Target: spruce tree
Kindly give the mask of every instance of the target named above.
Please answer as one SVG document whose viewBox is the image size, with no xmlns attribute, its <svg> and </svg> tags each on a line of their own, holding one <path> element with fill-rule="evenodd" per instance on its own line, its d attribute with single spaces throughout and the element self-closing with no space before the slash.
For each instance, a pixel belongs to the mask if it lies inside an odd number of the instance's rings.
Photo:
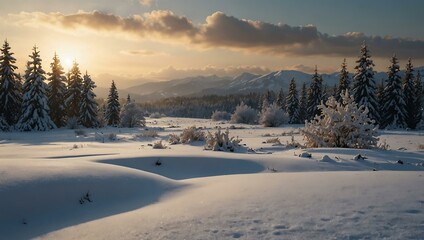
<svg viewBox="0 0 424 240">
<path fill-rule="evenodd" d="M 299 121 L 303 123 L 307 118 L 307 90 L 306 83 L 304 82 L 301 89 L 299 103 Z"/>
<path fill-rule="evenodd" d="M 22 95 L 21 88 L 21 84 L 19 75 L 15 73 L 16 68 L 16 59 L 12 56 L 15 54 L 11 52 L 9 44 L 6 39 L 1 49 L 0 64 L 0 117 L 4 126 L 0 128 L 5 129 L 16 124 L 19 119 L 21 111 Z"/>
<path fill-rule="evenodd" d="M 32 54 L 29 56 L 31 60 L 27 63 L 28 69 L 26 70 L 23 96 L 22 111 L 21 117 L 17 125 L 20 130 L 25 131 L 45 131 L 56 127 L 49 115 L 49 110 L 46 92 L 47 86 L 44 82 L 45 78 L 45 72 L 42 68 L 41 63 L 42 61 L 36 46 L 34 46 Z"/>
<path fill-rule="evenodd" d="M 413 66 L 410 57 L 407 64 L 406 65 L 405 73 L 402 84 L 402 90 L 404 98 L 405 106 L 405 122 L 407 127 L 411 129 L 415 129 L 416 127 L 416 114 L 415 112 L 416 108 L 414 105 L 416 102 L 415 97 L 416 99 L 414 88 L 414 76 L 413 72 L 414 72 Z"/>
<path fill-rule="evenodd" d="M 423 111 L 424 105 L 423 103 L 424 99 L 424 95 L 423 91 L 424 91 L 421 79 L 421 76 L 419 70 L 415 78 L 413 88 L 415 91 L 414 96 L 415 94 L 415 104 L 414 102 L 415 110 L 414 109 L 415 117 L 415 125 L 419 124 L 421 121 L 423 117 Z"/>
<path fill-rule="evenodd" d="M 399 69 L 398 60 L 395 54 L 390 60 L 391 64 L 388 68 L 388 72 L 387 73 L 388 77 L 386 81 L 386 86 L 384 89 L 383 96 L 384 104 L 382 110 L 384 114 L 381 120 L 381 127 L 384 128 L 388 127 L 393 128 L 401 128 L 405 127 L 405 106 L 404 97 L 402 91 L 402 83 L 401 78 L 399 74 Z"/>
<path fill-rule="evenodd" d="M 384 80 L 382 79 L 380 84 L 377 85 L 376 95 L 378 106 L 377 111 L 378 109 L 379 116 L 384 116 L 383 112 L 384 100 L 384 90 L 385 86 L 384 84 Z"/>
<path fill-rule="evenodd" d="M 82 91 L 83 87 L 82 82 L 83 81 L 79 67 L 77 62 L 74 61 L 73 66 L 70 71 L 68 77 L 68 86 L 65 103 L 67 110 L 67 115 L 68 119 L 73 118 L 79 119 L 80 117 L 80 105 L 82 96 Z"/>
<path fill-rule="evenodd" d="M 286 99 L 283 89 L 281 88 L 278 95 L 276 100 L 276 104 L 283 110 L 285 110 L 286 103 Z"/>
<path fill-rule="evenodd" d="M 353 89 L 352 87 L 353 96 L 358 105 L 366 107 L 369 111 L 369 115 L 370 119 L 375 120 L 378 124 L 380 117 L 378 111 L 378 107 L 376 97 L 376 89 L 374 77 L 375 72 L 373 71 L 374 64 L 367 46 L 364 41 L 361 47 L 360 55 L 358 60 L 356 61 L 357 65 L 355 68 L 356 71 L 353 77 Z"/>
<path fill-rule="evenodd" d="M 293 77 L 290 83 L 289 91 L 286 100 L 286 109 L 289 116 L 289 123 L 293 124 L 297 124 L 300 123 L 299 114 L 299 105 L 298 92 L 296 88 L 296 83 L 294 78 Z"/>
<path fill-rule="evenodd" d="M 113 80 L 112 82 L 107 101 L 107 103 L 106 111 L 105 115 L 108 125 L 117 126 L 120 122 L 120 108 L 119 97 L 117 89 Z"/>
<path fill-rule="evenodd" d="M 88 74 L 87 71 L 83 78 L 83 84 L 82 99 L 80 105 L 80 122 L 83 126 L 88 128 L 97 127 L 99 126 L 98 117 L 97 119 L 98 107 L 97 103 L 95 100 L 96 95 L 93 91 L 93 90 L 96 86 L 94 82 Z"/>
<path fill-rule="evenodd" d="M 66 93 L 66 88 L 65 81 L 66 83 L 66 78 L 64 74 L 63 68 L 58 57 L 56 53 L 55 53 L 53 58 L 53 62 L 50 64 L 51 68 L 51 72 L 49 73 L 48 84 L 48 103 L 50 110 L 50 116 L 53 121 L 57 127 L 61 127 L 65 125 L 65 118 L 66 114 L 64 114 L 65 110 L 65 101 L 64 97 Z"/>
<path fill-rule="evenodd" d="M 347 66 L 346 59 L 344 59 L 343 64 L 342 62 L 339 78 L 339 83 L 337 91 L 336 97 L 335 97 L 337 101 L 340 101 L 342 93 L 347 90 L 350 92 L 350 82 L 351 82 L 348 70 L 347 71 Z"/>
<path fill-rule="evenodd" d="M 312 77 L 312 81 L 310 87 L 308 91 L 307 104 L 307 114 L 306 119 L 310 119 L 314 118 L 315 115 L 319 115 L 320 114 L 320 110 L 318 109 L 318 105 L 320 104 L 323 99 L 322 82 L 322 77 L 318 74 L 317 67 L 315 67 L 315 72 L 313 76 Z"/>
</svg>

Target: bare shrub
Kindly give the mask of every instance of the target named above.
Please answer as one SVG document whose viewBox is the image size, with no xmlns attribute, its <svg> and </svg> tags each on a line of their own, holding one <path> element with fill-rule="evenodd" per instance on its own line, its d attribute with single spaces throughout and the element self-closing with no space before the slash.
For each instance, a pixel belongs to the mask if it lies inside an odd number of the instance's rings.
<svg viewBox="0 0 424 240">
<path fill-rule="evenodd" d="M 180 142 L 180 136 L 176 134 L 170 134 L 168 140 L 169 144 L 173 145 L 181 143 Z"/>
<path fill-rule="evenodd" d="M 183 130 L 183 131 L 180 136 L 180 142 L 183 143 L 188 143 L 196 141 L 204 141 L 205 139 L 205 133 L 203 132 L 199 129 L 194 126 L 192 126 Z"/>
<path fill-rule="evenodd" d="M 136 137 L 143 138 L 154 138 L 159 136 L 157 131 L 153 130 L 146 130 L 141 132 L 137 134 L 136 133 Z"/>
<path fill-rule="evenodd" d="M 266 141 L 264 142 L 268 143 L 281 145 L 281 142 L 279 138 L 278 137 L 276 138 L 272 138 L 266 139 Z"/>
<path fill-rule="evenodd" d="M 153 143 L 153 146 L 152 144 L 153 149 L 165 149 L 167 148 L 166 145 L 165 146 L 162 142 L 162 140 L 160 140 L 158 141 Z"/>
</svg>

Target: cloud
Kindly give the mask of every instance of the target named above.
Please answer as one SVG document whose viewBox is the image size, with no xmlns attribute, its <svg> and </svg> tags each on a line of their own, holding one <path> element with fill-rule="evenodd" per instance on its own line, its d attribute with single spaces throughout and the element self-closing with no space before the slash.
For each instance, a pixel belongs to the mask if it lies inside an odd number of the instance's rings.
<svg viewBox="0 0 424 240">
<path fill-rule="evenodd" d="M 420 59 L 424 59 L 424 41 L 415 39 L 374 36 L 368 36 L 358 32 L 350 32 L 340 35 L 329 35 L 318 31 L 317 27 L 311 25 L 303 26 L 291 26 L 281 23 L 276 24 L 237 18 L 221 12 L 216 12 L 206 18 L 205 23 L 196 25 L 185 16 L 179 16 L 170 11 L 159 10 L 148 13 L 126 17 L 96 11 L 88 12 L 80 11 L 73 14 L 65 15 L 61 13 L 24 12 L 13 16 L 21 22 L 36 24 L 45 24 L 62 29 L 73 30 L 83 28 L 98 32 L 122 33 L 140 38 L 145 38 L 178 42 L 195 47 L 206 48 L 225 48 L 253 52 L 277 55 L 311 56 L 312 55 L 341 56 L 345 57 L 358 55 L 360 46 L 364 40 L 370 47 L 372 56 L 379 57 L 390 57 L 394 52 L 401 58 L 411 57 Z"/>
<path fill-rule="evenodd" d="M 160 37 L 171 38 L 191 38 L 195 35 L 197 30 L 190 20 L 185 17 L 178 16 L 170 11 L 154 11 L 140 15 L 135 15 L 127 17 L 123 17 L 97 11 L 88 12 L 80 11 L 74 14 L 65 15 L 57 12 L 53 13 L 33 12 L 22 12 L 18 15 L 11 16 L 17 18 L 22 22 L 26 24 L 43 24 L 61 29 L 75 30 L 80 28 L 87 29 L 98 32 L 123 33 L 142 38 Z"/>
<path fill-rule="evenodd" d="M 294 70 L 303 72 L 308 73 L 313 73 L 315 70 L 315 66 L 308 66 L 301 64 L 297 64 L 299 65 L 286 66 L 285 69 L 288 70 Z M 318 66 L 318 72 L 321 73 L 333 73 L 337 71 L 339 69 L 331 67 L 326 67 Z"/>
<path fill-rule="evenodd" d="M 150 6 L 152 2 L 152 0 L 139 0 L 139 3 L 142 5 L 146 6 Z"/>
<path fill-rule="evenodd" d="M 148 50 L 140 49 L 138 50 L 126 50 L 120 51 L 120 53 L 126 55 L 143 56 L 163 56 L 167 55 L 167 54 L 163 52 Z"/>
</svg>

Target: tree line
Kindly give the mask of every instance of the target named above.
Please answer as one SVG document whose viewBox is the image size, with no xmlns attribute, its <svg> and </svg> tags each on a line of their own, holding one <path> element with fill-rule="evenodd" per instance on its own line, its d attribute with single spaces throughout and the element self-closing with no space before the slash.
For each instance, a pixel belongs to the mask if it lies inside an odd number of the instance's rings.
<svg viewBox="0 0 424 240">
<path fill-rule="evenodd" d="M 65 74 L 59 58 L 56 52 L 50 65 L 50 72 L 46 73 L 42 66 L 42 60 L 38 48 L 34 46 L 27 62 L 24 76 L 17 73 L 16 60 L 9 44 L 6 39 L 1 49 L 0 62 L 0 131 L 12 130 L 25 131 L 44 131 L 65 126 L 75 127 L 82 126 L 89 128 L 101 127 L 105 125 L 111 125 L 116 126 L 120 124 L 128 125 L 120 121 L 122 116 L 129 121 L 125 114 L 130 114 L 137 116 L 135 120 L 142 124 L 143 119 L 140 115 L 141 110 L 135 107 L 129 96 L 122 110 L 120 105 L 117 89 L 113 80 L 106 105 L 99 107 L 94 91 L 95 83 L 87 72 L 83 75 L 80 70 L 78 64 L 75 60 L 69 72 Z"/>
<path fill-rule="evenodd" d="M 355 71 L 352 77 L 347 68 L 346 58 L 341 65 L 338 84 L 330 88 L 323 83 L 323 79 L 316 66 L 308 87 L 304 82 L 298 91 L 295 79 L 291 79 L 287 93 L 282 89 L 277 92 L 268 90 L 263 93 L 255 93 L 221 96 L 216 95 L 197 97 L 176 97 L 144 103 L 143 108 L 151 112 L 158 111 L 169 116 L 209 118 L 214 111 L 220 111 L 233 112 L 241 102 L 255 109 L 263 111 L 268 106 L 276 104 L 288 114 L 290 123 L 294 124 L 303 123 L 307 120 L 313 119 L 316 115 L 320 115 L 321 111 L 318 107 L 321 103 L 325 103 L 331 95 L 338 101 L 342 101 L 341 97 L 344 91 L 348 91 L 353 96 L 356 103 L 367 108 L 370 119 L 381 128 L 406 128 L 415 129 L 422 120 L 423 116 L 424 96 L 421 76 L 419 71 L 415 72 L 411 58 L 406 64 L 403 77 L 401 77 L 399 63 L 395 54 L 391 59 L 387 71 L 387 79 L 377 85 L 374 76 L 377 73 L 373 70 L 374 64 L 368 47 L 364 41 L 361 47 L 360 54 L 356 62 Z"/>
</svg>

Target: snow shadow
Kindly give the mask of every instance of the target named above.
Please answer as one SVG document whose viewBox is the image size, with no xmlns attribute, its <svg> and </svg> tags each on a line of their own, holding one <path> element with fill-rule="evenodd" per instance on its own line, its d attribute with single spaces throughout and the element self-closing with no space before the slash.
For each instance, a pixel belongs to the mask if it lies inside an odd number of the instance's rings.
<svg viewBox="0 0 424 240">
<path fill-rule="evenodd" d="M 132 168 L 157 174 L 171 179 L 178 180 L 224 175 L 257 173 L 265 170 L 265 167 L 253 161 L 227 158 L 200 157 L 180 157 L 162 156 L 160 157 L 146 157 L 122 159 L 102 160 L 99 162 Z"/>
<path fill-rule="evenodd" d="M 57 230 L 114 215 L 138 209 L 157 202 L 166 194 L 183 189 L 186 186 L 149 173 L 131 173 L 131 169 L 128 176 L 119 175 L 115 176 L 95 177 L 88 175 L 75 177 L 65 176 L 58 176 L 36 179 L 26 182 L 17 182 L 11 187 L 0 187 L 0 239 L 32 239 Z M 90 200 L 86 199 L 87 192 Z"/>
</svg>

